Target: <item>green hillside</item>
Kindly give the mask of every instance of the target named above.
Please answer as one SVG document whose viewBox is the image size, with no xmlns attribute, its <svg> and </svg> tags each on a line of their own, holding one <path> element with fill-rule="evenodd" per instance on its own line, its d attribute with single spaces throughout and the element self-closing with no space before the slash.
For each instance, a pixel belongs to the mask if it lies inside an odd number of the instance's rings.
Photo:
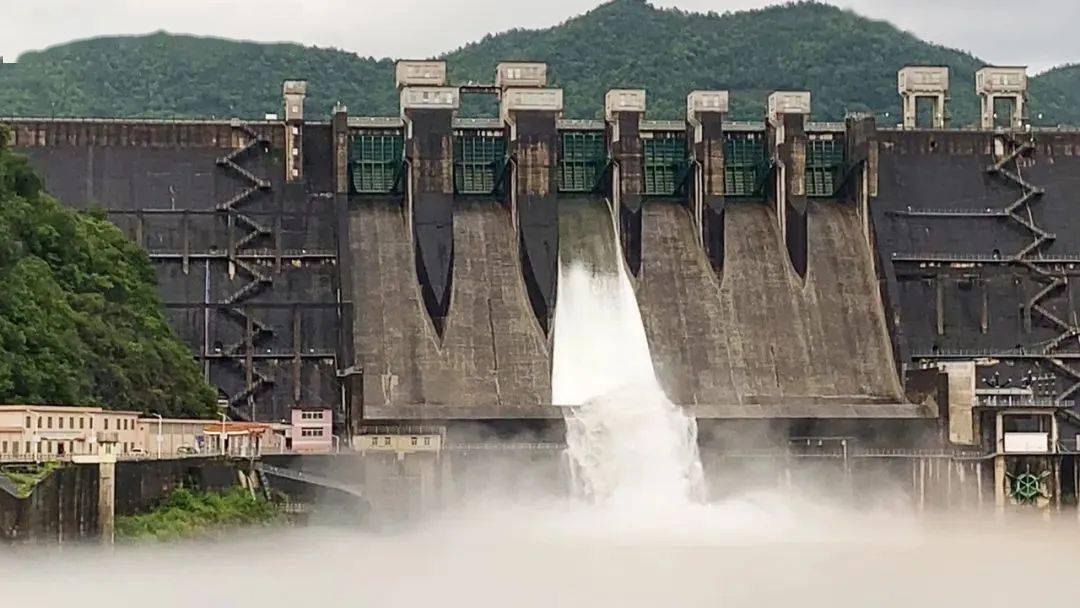
<svg viewBox="0 0 1080 608">
<path fill-rule="evenodd" d="M 205 416 L 213 413 L 215 392 L 205 383 L 190 351 L 171 334 L 155 285 L 154 272 L 146 253 L 104 218 L 78 213 L 42 193 L 42 184 L 25 159 L 6 150 L 8 131 L 0 125 L 0 358 L 0 403 L 94 405 L 173 416 Z"/>
<path fill-rule="evenodd" d="M 1048 71 L 1035 78 L 1031 84 L 1030 101 L 1031 105 L 1030 116 L 1034 124 L 1057 124 L 1080 125 L 1080 65 L 1065 65 Z"/>
<path fill-rule="evenodd" d="M 548 61 L 554 85 L 565 87 L 568 117 L 599 116 L 605 89 L 621 86 L 646 87 L 650 94 L 650 116 L 675 119 L 683 115 L 685 94 L 694 88 L 726 88 L 733 92 L 734 118 L 760 118 L 766 93 L 779 89 L 810 89 L 814 95 L 815 118 L 839 119 L 848 111 L 872 111 L 891 122 L 899 108 L 894 74 L 904 64 L 949 65 L 953 76 L 952 111 L 955 125 L 973 122 L 978 107 L 972 89 L 975 70 L 984 63 L 970 54 L 927 43 L 889 24 L 820 3 L 798 3 L 745 12 L 700 14 L 656 8 L 641 0 L 617 0 L 545 30 L 516 30 L 494 35 L 446 54 L 454 80 L 491 80 L 494 66 L 500 60 L 526 59 Z M 261 44 L 158 33 L 139 37 L 113 37 L 75 42 L 21 56 L 18 64 L 0 72 L 0 114 L 62 116 L 258 117 L 278 110 L 282 79 L 309 79 L 309 114 L 323 117 L 337 100 L 345 103 L 352 114 L 385 115 L 397 113 L 391 60 L 363 58 L 347 52 L 288 44 Z M 1042 110 L 1045 122 L 1080 122 L 1080 108 L 1069 102 L 1080 93 L 1080 69 L 1062 68 L 1032 80 L 1033 117 Z"/>
</svg>

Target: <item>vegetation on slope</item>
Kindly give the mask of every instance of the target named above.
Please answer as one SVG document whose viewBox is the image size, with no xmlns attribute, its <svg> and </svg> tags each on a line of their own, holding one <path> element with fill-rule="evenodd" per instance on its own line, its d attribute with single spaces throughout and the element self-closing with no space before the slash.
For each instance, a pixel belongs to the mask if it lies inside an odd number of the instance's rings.
<svg viewBox="0 0 1080 608">
<path fill-rule="evenodd" d="M 906 63 L 948 65 L 958 82 L 971 81 L 980 61 L 969 55 L 923 42 L 885 22 L 870 20 L 831 6 L 813 3 L 790 4 L 746 12 L 698 14 L 658 9 L 641 0 L 616 0 L 559 26 L 541 31 L 514 31 L 486 38 L 451 54 L 454 72 L 474 77 L 490 73 L 499 59 L 541 59 L 550 62 L 558 83 L 570 92 L 567 101 L 569 115 L 598 115 L 598 102 L 610 87 L 644 87 L 649 91 L 651 113 L 659 117 L 679 117 L 685 113 L 685 96 L 691 89 L 728 89 L 732 92 L 735 117 L 761 119 L 765 97 L 773 90 L 812 90 L 816 117 L 841 119 L 846 111 L 897 111 L 896 71 Z M 974 94 L 957 92 L 958 102 L 963 106 Z"/>
<path fill-rule="evenodd" d="M 38 464 L 11 464 L 0 467 L 0 476 L 12 483 L 15 498 L 24 499 L 30 497 L 37 485 L 46 479 L 56 470 L 62 466 L 59 462 L 45 462 Z"/>
<path fill-rule="evenodd" d="M 0 361 L 0 403 L 100 405 L 114 409 L 127 409 L 173 416 L 201 416 L 213 411 L 214 393 L 204 380 L 187 347 L 173 337 L 155 289 L 155 275 L 146 253 L 107 220 L 70 210 L 42 192 L 42 182 L 23 158 L 5 149 L 9 133 L 0 125 Z"/>
<path fill-rule="evenodd" d="M 1036 77 L 1030 82 L 1030 117 L 1035 124 L 1057 124 L 1080 125 L 1080 103 L 1076 103 L 1080 96 L 1080 63 L 1057 67 Z"/>
<path fill-rule="evenodd" d="M 158 33 L 146 36 L 101 38 L 68 43 L 44 51 L 24 53 L 17 63 L 0 69 L 0 115 L 38 116 L 145 117 L 262 117 L 265 112 L 281 112 L 281 83 L 287 79 L 309 79 L 309 108 L 326 115 L 337 100 L 347 102 L 353 109 L 370 108 L 381 111 L 397 107 L 392 60 L 363 59 L 351 53 L 291 44 L 264 44 Z"/>
<path fill-rule="evenodd" d="M 247 526 L 266 525 L 284 522 L 284 516 L 276 505 L 260 497 L 253 498 L 248 491 L 238 488 L 225 493 L 199 493 L 184 489 L 176 489 L 165 502 L 152 512 L 144 514 L 117 518 L 115 529 L 117 540 L 140 541 L 152 540 L 163 541 L 211 537 L 225 530 Z"/>
<path fill-rule="evenodd" d="M 905 64 L 947 65 L 951 68 L 954 124 L 970 124 L 976 119 L 977 105 L 973 91 L 974 73 L 984 62 L 969 54 L 928 43 L 883 21 L 874 21 L 822 3 L 800 2 L 743 12 L 698 14 L 652 7 L 644 0 L 614 0 L 590 12 L 544 30 L 515 30 L 491 36 L 445 55 L 455 80 L 491 81 L 495 64 L 501 60 L 543 60 L 551 64 L 553 83 L 566 89 L 567 116 L 600 116 L 604 91 L 616 87 L 647 87 L 652 116 L 676 119 L 684 114 L 686 92 L 698 88 L 725 88 L 733 92 L 734 118 L 760 119 L 768 91 L 785 89 L 810 89 L 815 97 L 815 117 L 840 120 L 847 111 L 873 111 L 889 122 L 899 110 L 895 72 Z M 343 51 L 288 44 L 261 44 L 158 33 L 139 37 L 113 37 L 75 42 L 20 56 L 19 63 L 0 71 L 0 114 L 50 116 L 258 117 L 279 110 L 281 80 L 302 77 L 309 80 L 309 115 L 322 117 L 340 100 L 356 115 L 393 115 L 397 110 L 392 61 L 360 57 Z M 1080 122 L 1080 106 L 1069 102 L 1080 92 L 1080 68 L 1063 68 L 1032 80 L 1033 112 L 1044 112 L 1044 122 Z"/>
</svg>

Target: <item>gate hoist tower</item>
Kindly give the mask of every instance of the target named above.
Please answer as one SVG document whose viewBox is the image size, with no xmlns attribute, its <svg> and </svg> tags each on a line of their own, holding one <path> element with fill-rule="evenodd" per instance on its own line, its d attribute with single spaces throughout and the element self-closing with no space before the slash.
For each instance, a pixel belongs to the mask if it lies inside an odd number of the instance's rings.
<svg viewBox="0 0 1080 608">
<path fill-rule="evenodd" d="M 405 129 L 405 157 L 407 162 L 406 199 L 413 233 L 417 271 L 425 307 L 441 339 L 449 311 L 452 284 L 454 169 L 452 156 L 446 152 L 453 149 L 453 119 L 459 107 L 459 88 L 447 86 L 445 61 L 398 61 L 396 65 L 396 79 L 400 94 L 400 110 Z"/>
<path fill-rule="evenodd" d="M 772 195 L 781 236 L 786 245 L 790 261 L 799 276 L 805 278 L 807 265 L 807 243 L 806 158 L 807 143 L 806 128 L 811 112 L 811 94 L 807 91 L 778 91 L 769 95 L 766 125 L 773 163 L 775 167 Z"/>
<path fill-rule="evenodd" d="M 1023 129 L 1026 123 L 1027 84 L 1026 67 L 1020 66 L 1011 67 L 989 66 L 976 71 L 976 92 L 981 101 L 981 128 L 987 130 L 995 128 L 995 102 L 999 99 L 1007 99 L 1012 101 L 1012 114 L 1009 120 L 1009 127 L 1013 129 Z"/>
<path fill-rule="evenodd" d="M 549 331 L 554 316 L 558 269 L 558 231 L 559 137 L 557 123 L 563 111 L 563 90 L 556 88 L 547 88 L 547 67 L 545 63 L 527 62 L 506 62 L 498 64 L 496 71 L 496 87 L 501 91 L 500 114 L 506 130 L 507 148 L 511 166 L 508 192 L 513 224 L 518 233 L 521 269 L 533 311 L 545 332 Z"/>
<path fill-rule="evenodd" d="M 725 161 L 726 140 L 723 130 L 723 120 L 729 109 L 729 91 L 702 91 L 692 91 L 687 98 L 687 121 L 690 138 L 689 148 L 693 162 L 692 167 L 691 202 L 699 246 L 704 247 L 714 269 L 720 271 L 723 265 L 724 249 Z"/>
<path fill-rule="evenodd" d="M 646 91 L 642 89 L 618 89 L 608 91 L 605 96 L 605 116 L 608 146 L 608 156 L 613 160 L 612 177 L 612 195 L 618 221 L 620 241 L 628 268 L 635 277 L 639 274 L 641 259 L 641 233 L 642 207 L 645 194 L 644 189 L 644 147 L 641 135 L 641 126 L 646 109 Z"/>
<path fill-rule="evenodd" d="M 949 99 L 949 71 L 947 67 L 907 66 L 898 71 L 898 90 L 902 99 L 903 111 L 903 128 L 908 129 L 917 128 L 918 99 L 931 99 L 933 104 L 931 129 L 945 129 L 947 120 L 947 111 L 946 106 Z"/>
</svg>

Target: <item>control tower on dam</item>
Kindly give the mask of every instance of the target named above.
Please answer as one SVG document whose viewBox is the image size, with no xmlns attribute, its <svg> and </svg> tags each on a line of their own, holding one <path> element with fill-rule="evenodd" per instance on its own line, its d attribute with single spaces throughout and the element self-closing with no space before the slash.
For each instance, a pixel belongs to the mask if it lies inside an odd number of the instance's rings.
<svg viewBox="0 0 1080 608">
<path fill-rule="evenodd" d="M 441 61 L 401 61 L 395 70 L 401 102 L 398 116 L 375 117 L 338 104 L 327 123 L 305 119 L 306 82 L 289 80 L 283 86 L 283 109 L 260 120 L 5 119 L 14 149 L 28 156 L 53 195 L 78 208 L 103 207 L 117 225 L 148 249 L 174 329 L 189 344 L 233 419 L 282 420 L 295 408 L 329 407 L 341 437 L 421 429 L 450 437 L 464 424 L 560 440 L 563 414 L 551 402 L 551 345 L 557 300 L 560 210 L 576 204 L 605 204 L 630 274 L 658 377 L 669 397 L 710 426 L 766 425 L 790 436 L 844 436 L 889 449 L 968 449 L 1003 454 L 1006 433 L 1046 434 L 1042 454 L 1056 454 L 1075 432 L 1073 402 L 1080 389 L 1080 334 L 1074 282 L 1080 247 L 1069 205 L 1080 175 L 1080 134 L 1029 128 L 1023 68 L 985 68 L 974 85 L 983 100 L 983 119 L 977 127 L 949 128 L 947 69 L 915 65 L 898 73 L 902 125 L 880 125 L 870 116 L 850 116 L 842 123 L 814 122 L 811 91 L 775 91 L 761 123 L 731 122 L 726 91 L 688 91 L 686 117 L 663 121 L 647 119 L 647 93 L 634 88 L 609 91 L 602 120 L 564 118 L 561 89 L 551 88 L 544 63 L 502 63 L 490 84 L 453 85 Z M 497 99 L 499 116 L 463 117 L 460 99 L 471 94 Z"/>
</svg>

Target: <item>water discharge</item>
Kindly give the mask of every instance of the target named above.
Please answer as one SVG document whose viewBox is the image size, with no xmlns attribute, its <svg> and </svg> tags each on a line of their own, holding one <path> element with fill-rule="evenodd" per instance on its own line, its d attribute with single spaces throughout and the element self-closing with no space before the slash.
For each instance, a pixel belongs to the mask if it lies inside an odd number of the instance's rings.
<svg viewBox="0 0 1080 608">
<path fill-rule="evenodd" d="M 657 380 L 634 290 L 624 266 L 609 209 L 602 201 L 571 201 L 560 209 L 560 251 L 558 304 L 555 321 L 552 387 L 554 403 L 565 407 L 568 451 L 574 467 L 576 490 L 602 504 L 631 509 L 683 506 L 704 497 L 702 468 L 698 452 L 695 421 L 668 400 Z"/>
</svg>

